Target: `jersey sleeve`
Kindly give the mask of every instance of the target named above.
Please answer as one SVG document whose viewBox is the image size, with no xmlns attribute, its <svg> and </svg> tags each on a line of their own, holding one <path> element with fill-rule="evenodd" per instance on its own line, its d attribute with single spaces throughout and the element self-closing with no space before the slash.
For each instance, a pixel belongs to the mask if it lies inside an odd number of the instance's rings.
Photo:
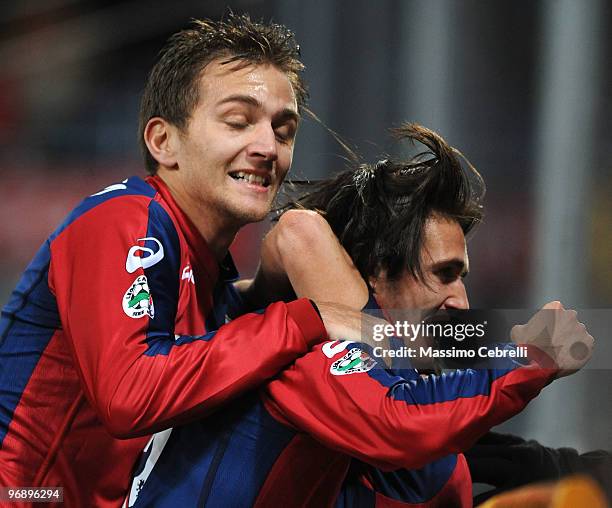
<svg viewBox="0 0 612 508">
<path fill-rule="evenodd" d="M 532 351 L 533 360 L 529 365 L 513 364 L 512 368 L 496 370 L 463 370 L 437 376 L 415 376 L 410 381 L 394 375 L 381 367 L 354 342 L 328 342 L 299 359 L 264 388 L 263 398 L 269 411 L 279 420 L 311 435 L 325 445 L 385 470 L 402 468 L 417 469 L 446 455 L 463 451 L 489 429 L 521 411 L 556 374 L 555 366 L 536 351 Z"/>
<path fill-rule="evenodd" d="M 98 205 L 75 218 L 52 240 L 49 285 L 56 298 L 62 326 L 87 398 L 109 431 L 118 438 L 148 434 L 208 413 L 227 401 L 261 384 L 327 336 L 322 322 L 309 300 L 272 304 L 264 312 L 247 314 L 211 332 L 205 330 L 202 316 L 202 336 L 183 335 L 175 326 L 179 312 L 206 312 L 205 308 L 188 307 L 182 311 L 179 299 L 181 292 L 181 273 L 185 261 L 176 227 L 159 201 L 141 196 L 120 196 Z M 198 305 L 213 293 L 210 282 L 202 275 L 197 292 L 204 295 Z M 140 250 L 150 255 L 136 258 L 131 250 L 142 239 Z"/>
</svg>

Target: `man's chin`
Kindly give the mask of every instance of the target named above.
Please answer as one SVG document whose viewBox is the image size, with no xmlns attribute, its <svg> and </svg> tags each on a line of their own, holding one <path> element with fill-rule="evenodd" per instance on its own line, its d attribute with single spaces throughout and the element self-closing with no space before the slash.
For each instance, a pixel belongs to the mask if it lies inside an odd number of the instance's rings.
<svg viewBox="0 0 612 508">
<path fill-rule="evenodd" d="M 260 195 L 254 195 L 247 193 L 233 193 L 226 197 L 225 206 L 227 210 L 240 226 L 252 223 L 260 222 L 266 218 L 272 209 L 273 200 L 271 196 L 277 195 L 274 189 L 270 189 L 271 192 L 266 196 Z"/>
<path fill-rule="evenodd" d="M 267 217 L 271 210 L 270 206 L 263 207 L 259 206 L 257 207 L 243 207 L 235 211 L 233 215 L 238 222 L 242 225 L 253 223 L 261 222 Z"/>
</svg>

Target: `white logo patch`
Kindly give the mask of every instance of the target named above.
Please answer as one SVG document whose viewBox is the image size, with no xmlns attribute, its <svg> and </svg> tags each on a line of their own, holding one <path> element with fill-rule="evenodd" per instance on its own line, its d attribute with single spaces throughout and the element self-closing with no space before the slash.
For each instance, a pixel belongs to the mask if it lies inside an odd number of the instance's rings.
<svg viewBox="0 0 612 508">
<path fill-rule="evenodd" d="M 135 280 L 126 292 L 123 298 L 122 305 L 125 314 L 131 318 L 137 319 L 145 316 L 154 317 L 154 309 L 152 297 L 149 288 L 146 276 L 142 275 L 135 279 Z"/>
<path fill-rule="evenodd" d="M 377 363 L 368 355 L 368 353 L 358 348 L 352 348 L 348 353 L 338 360 L 333 363 L 330 368 L 330 372 L 334 375 L 346 375 L 366 372 L 372 369 Z"/>
<path fill-rule="evenodd" d="M 337 340 L 333 341 L 327 342 L 322 346 L 322 351 L 325 355 L 327 357 L 331 359 L 337 354 L 346 349 L 350 343 L 350 341 L 340 341 Z"/>
<path fill-rule="evenodd" d="M 89 197 L 97 196 L 110 192 L 112 192 L 118 190 L 124 190 L 128 187 L 124 184 L 127 182 L 127 178 L 120 183 L 118 184 L 113 184 L 96 193 L 93 194 Z"/>
<path fill-rule="evenodd" d="M 190 265 L 186 265 L 182 272 L 181 280 L 187 280 L 193 284 L 195 284 L 193 273 L 193 271 Z"/>
<path fill-rule="evenodd" d="M 137 245 L 131 247 L 129 250 L 126 261 L 126 269 L 128 273 L 133 273 L 141 267 L 144 269 L 152 267 L 164 258 L 164 250 L 163 246 L 159 240 L 153 237 L 138 238 L 138 241 L 145 241 L 149 240 L 155 242 L 159 248 L 156 252 L 153 249 Z M 148 256 L 142 257 L 135 254 L 140 251 L 148 254 Z"/>
</svg>

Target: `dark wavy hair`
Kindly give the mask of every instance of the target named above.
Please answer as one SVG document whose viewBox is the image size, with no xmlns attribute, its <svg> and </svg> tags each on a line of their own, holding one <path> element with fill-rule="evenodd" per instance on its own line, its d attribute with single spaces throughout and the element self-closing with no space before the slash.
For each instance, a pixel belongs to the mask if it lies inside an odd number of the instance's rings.
<svg viewBox="0 0 612 508">
<path fill-rule="evenodd" d="M 221 58 L 223 64 L 235 63 L 239 65 L 260 64 L 271 64 L 286 74 L 293 87 L 299 109 L 305 106 L 308 94 L 301 76 L 304 66 L 300 60 L 300 51 L 292 32 L 282 25 L 252 21 L 248 15 L 237 15 L 230 12 L 222 21 L 193 20 L 192 26 L 171 36 L 160 52 L 158 60 L 149 74 L 142 97 L 139 118 L 139 137 L 147 171 L 153 175 L 157 169 L 157 163 L 149 152 L 143 139 L 144 128 L 151 118 L 160 116 L 181 129 L 185 127 L 199 99 L 199 77 L 206 66 L 213 60 Z"/>
<path fill-rule="evenodd" d="M 391 131 L 397 139 L 420 143 L 427 149 L 408 160 L 398 161 L 388 158 L 373 164 L 360 163 L 356 160 L 350 168 L 329 179 L 317 183 L 313 190 L 286 205 L 282 211 L 292 208 L 302 208 L 315 210 L 322 214 L 366 281 L 384 269 L 390 279 L 398 279 L 406 269 L 415 277 L 422 279 L 420 259 L 425 221 L 434 213 L 457 221 L 466 235 L 482 220 L 485 186 L 482 177 L 460 152 L 446 143 L 438 134 L 417 124 L 407 123 Z M 466 162 L 467 172 L 461 165 L 460 158 Z"/>
</svg>

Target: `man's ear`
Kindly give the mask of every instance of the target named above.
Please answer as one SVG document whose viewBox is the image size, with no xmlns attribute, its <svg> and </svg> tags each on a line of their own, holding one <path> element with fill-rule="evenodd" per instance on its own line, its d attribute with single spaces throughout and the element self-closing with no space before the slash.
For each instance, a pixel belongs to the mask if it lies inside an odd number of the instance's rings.
<svg viewBox="0 0 612 508">
<path fill-rule="evenodd" d="M 376 293 L 376 285 L 378 281 L 378 278 L 374 276 L 369 276 L 368 279 L 368 284 L 374 293 Z"/>
<path fill-rule="evenodd" d="M 169 168 L 177 168 L 177 149 L 179 141 L 179 133 L 177 127 L 160 117 L 153 117 L 148 121 L 143 133 L 144 140 L 151 155 L 160 165 Z"/>
</svg>

